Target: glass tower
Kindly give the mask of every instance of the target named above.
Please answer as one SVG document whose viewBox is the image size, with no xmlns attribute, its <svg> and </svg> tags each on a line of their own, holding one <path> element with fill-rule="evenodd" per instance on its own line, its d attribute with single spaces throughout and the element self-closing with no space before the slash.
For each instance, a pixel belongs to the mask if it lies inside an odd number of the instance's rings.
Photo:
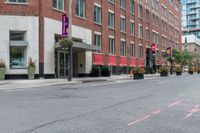
<svg viewBox="0 0 200 133">
<path fill-rule="evenodd" d="M 196 35 L 199 39 L 200 37 L 200 0 L 181 0 L 182 2 L 182 27 L 183 35 L 192 34 Z"/>
</svg>

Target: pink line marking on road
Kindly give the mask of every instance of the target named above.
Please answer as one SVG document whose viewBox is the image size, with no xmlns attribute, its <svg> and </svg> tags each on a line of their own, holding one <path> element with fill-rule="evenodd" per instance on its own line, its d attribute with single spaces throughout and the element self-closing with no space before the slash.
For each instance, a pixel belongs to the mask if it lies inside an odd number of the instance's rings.
<svg viewBox="0 0 200 133">
<path fill-rule="evenodd" d="M 144 117 L 135 121 L 128 124 L 127 126 L 131 126 L 145 120 L 151 117 L 151 115 L 148 115 Z"/>
<path fill-rule="evenodd" d="M 157 114 L 161 113 L 161 109 L 160 109 L 153 111 L 152 114 Z"/>
<path fill-rule="evenodd" d="M 176 101 L 178 102 L 175 102 L 171 104 L 168 105 L 168 107 L 172 107 L 182 102 L 180 101 Z"/>
</svg>

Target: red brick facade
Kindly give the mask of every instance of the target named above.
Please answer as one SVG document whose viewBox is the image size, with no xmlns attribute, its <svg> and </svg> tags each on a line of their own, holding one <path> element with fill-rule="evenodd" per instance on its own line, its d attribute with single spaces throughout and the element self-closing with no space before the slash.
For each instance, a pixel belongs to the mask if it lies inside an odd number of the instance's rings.
<svg viewBox="0 0 200 133">
<path fill-rule="evenodd" d="M 130 47 L 130 42 L 134 42 L 135 46 L 135 53 L 134 58 L 130 59 L 129 54 L 127 58 L 128 58 L 127 65 L 134 61 L 132 60 L 134 59 L 137 65 L 141 64 L 141 61 L 145 61 L 146 57 L 146 47 L 148 46 L 150 47 L 153 42 L 152 37 L 152 30 L 159 32 L 159 43 L 158 47 L 159 51 L 166 50 L 166 47 L 169 47 L 169 40 L 170 36 L 169 31 L 169 11 L 173 13 L 178 19 L 178 25 L 175 25 L 174 22 L 170 22 L 174 25 L 174 29 L 177 28 L 179 32 L 179 37 L 174 39 L 174 43 L 177 42 L 179 43 L 179 51 L 182 47 L 181 40 L 181 4 L 179 0 L 174 0 L 173 6 L 171 6 L 168 0 L 159 0 L 158 12 L 159 20 L 159 25 L 160 26 L 156 27 L 152 25 L 152 0 L 149 0 L 148 6 L 149 8 L 149 22 L 146 21 L 146 6 L 147 8 L 146 0 L 135 0 L 135 7 L 134 14 L 130 14 L 130 0 L 126 0 L 126 10 L 120 8 L 120 0 L 115 0 L 114 4 L 109 2 L 109 0 L 86 0 L 86 19 L 76 17 L 76 1 L 72 0 L 72 9 L 73 11 L 72 16 L 72 21 L 73 25 L 75 25 L 86 28 L 90 29 L 94 32 L 100 32 L 102 36 L 102 52 L 104 61 L 104 65 L 108 65 L 109 47 L 109 35 L 114 36 L 115 40 L 115 51 L 117 66 L 119 66 L 120 58 L 120 40 L 125 38 L 126 46 L 126 52 Z M 58 11 L 52 8 L 52 0 L 28 0 L 28 4 L 21 5 L 15 4 L 9 4 L 4 2 L 4 0 L 0 0 L 0 15 L 12 15 L 35 16 L 39 16 L 39 42 L 40 62 L 42 66 L 44 59 L 44 17 L 51 18 L 57 20 L 61 20 L 61 15 L 68 12 L 68 0 L 64 0 L 65 6 L 64 4 L 65 12 Z M 94 3 L 98 3 L 101 7 L 102 15 L 102 22 L 100 25 L 94 23 Z M 162 6 L 160 5 L 164 5 L 167 9 L 167 31 L 166 33 L 162 31 Z M 108 28 L 108 10 L 114 11 L 115 17 L 115 25 L 114 30 Z M 125 16 L 126 22 L 126 32 L 124 33 L 120 32 L 120 17 L 121 15 Z M 133 36 L 130 35 L 130 20 L 133 20 L 135 25 L 135 32 L 134 30 L 135 35 Z M 138 7 L 140 1 L 143 7 L 143 17 L 142 19 L 138 17 Z M 143 58 L 138 60 L 138 47 L 141 43 L 143 47 Z M 143 28 L 143 37 L 142 39 L 138 37 L 138 24 L 141 24 Z M 147 24 L 149 26 L 150 36 L 150 40 L 146 40 L 145 37 L 146 33 L 145 33 Z M 167 36 L 167 46 L 165 47 L 162 46 L 162 34 Z M 174 7 L 175 4 L 178 4 L 179 10 L 180 11 L 176 12 Z M 158 64 L 162 64 L 162 60 L 160 59 L 156 61 Z M 43 73 L 43 67 L 40 68 L 40 73 Z M 94 42 L 94 35 L 93 40 Z"/>
</svg>

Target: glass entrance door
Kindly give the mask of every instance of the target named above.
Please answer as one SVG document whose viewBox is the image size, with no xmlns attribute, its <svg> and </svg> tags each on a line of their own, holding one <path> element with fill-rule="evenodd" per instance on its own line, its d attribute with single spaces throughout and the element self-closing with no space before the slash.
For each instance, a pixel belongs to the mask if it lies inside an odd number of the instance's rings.
<svg viewBox="0 0 200 133">
<path fill-rule="evenodd" d="M 58 76 L 59 78 L 66 77 L 67 77 L 67 70 L 68 64 L 67 66 L 68 62 L 68 53 L 63 51 L 58 51 L 58 70 L 57 68 L 58 72 Z"/>
</svg>

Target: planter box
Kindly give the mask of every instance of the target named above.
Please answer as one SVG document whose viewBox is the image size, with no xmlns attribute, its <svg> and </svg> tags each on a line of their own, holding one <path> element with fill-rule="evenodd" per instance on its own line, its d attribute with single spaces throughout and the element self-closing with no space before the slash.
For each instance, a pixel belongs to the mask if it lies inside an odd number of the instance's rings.
<svg viewBox="0 0 200 133">
<path fill-rule="evenodd" d="M 138 79 L 144 79 L 144 74 L 134 74 L 134 75 L 133 79 L 137 80 Z"/>
<path fill-rule="evenodd" d="M 107 77 L 108 77 L 112 74 L 111 73 L 110 71 L 102 71 L 101 75 L 102 73 L 102 76 Z"/>
<path fill-rule="evenodd" d="M 194 74 L 194 72 L 192 71 L 187 72 L 190 74 Z"/>
<path fill-rule="evenodd" d="M 168 75 L 168 73 L 160 73 L 160 76 L 163 77 L 167 77 Z"/>
<path fill-rule="evenodd" d="M 181 76 L 183 74 L 180 72 L 176 72 L 177 77 L 178 76 Z"/>
<path fill-rule="evenodd" d="M 101 70 L 92 70 L 91 73 L 91 77 L 101 77 Z"/>
<path fill-rule="evenodd" d="M 5 80 L 5 76 L 6 68 L 0 68 L 0 80 Z"/>
<path fill-rule="evenodd" d="M 35 79 L 35 67 L 29 67 L 28 69 L 27 67 L 28 75 L 28 79 Z"/>
</svg>

